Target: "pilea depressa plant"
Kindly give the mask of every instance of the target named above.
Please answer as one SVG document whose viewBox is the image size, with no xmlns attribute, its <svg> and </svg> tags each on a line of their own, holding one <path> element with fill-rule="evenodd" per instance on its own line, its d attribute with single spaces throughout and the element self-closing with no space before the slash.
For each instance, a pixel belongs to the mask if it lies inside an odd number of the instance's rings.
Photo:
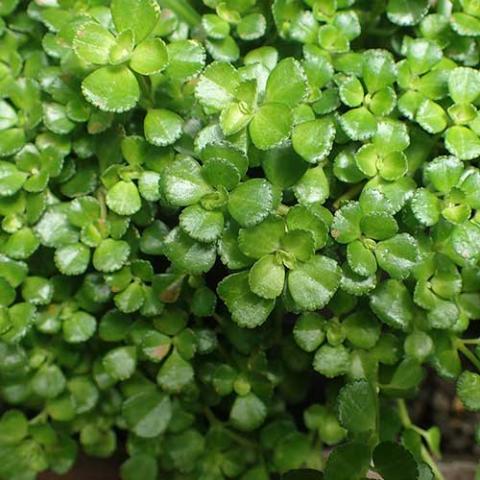
<svg viewBox="0 0 480 480">
<path fill-rule="evenodd" d="M 454 382 L 463 408 L 480 411 L 480 214 L 480 1 L 467 0 L 0 0 L 0 480 L 33 480 L 47 469 L 61 475 L 72 469 L 80 452 L 105 459 L 117 453 L 124 459 L 118 474 L 122 480 L 363 480 L 374 472 L 384 480 L 444 480 L 438 466 L 442 435 L 437 425 L 414 425 L 407 409 L 428 372 Z"/>
</svg>

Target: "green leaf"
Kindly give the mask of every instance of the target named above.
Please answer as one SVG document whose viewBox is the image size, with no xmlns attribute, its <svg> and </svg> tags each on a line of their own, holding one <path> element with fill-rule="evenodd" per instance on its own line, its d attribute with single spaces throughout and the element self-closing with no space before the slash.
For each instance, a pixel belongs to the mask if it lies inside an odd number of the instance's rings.
<svg viewBox="0 0 480 480">
<path fill-rule="evenodd" d="M 460 35 L 470 37 L 475 37 L 480 35 L 480 20 L 474 16 L 468 15 L 462 12 L 456 12 L 452 14 L 451 25 L 453 30 Z"/>
<path fill-rule="evenodd" d="M 258 259 L 279 249 L 281 245 L 281 240 L 285 233 L 285 225 L 283 220 L 279 217 L 273 215 L 268 217 L 259 224 L 249 228 L 240 229 L 238 236 L 238 244 L 242 252 L 246 255 L 252 258 Z"/>
<path fill-rule="evenodd" d="M 331 235 L 336 241 L 343 244 L 345 243 L 349 243 L 359 238 L 361 234 L 360 223 L 362 216 L 362 212 L 358 202 L 350 202 L 345 205 L 335 212 L 335 214 L 331 228 Z"/>
<path fill-rule="evenodd" d="M 457 393 L 462 402 L 468 410 L 475 411 L 480 411 L 480 375 L 469 371 L 464 371 L 460 376 L 457 382 Z"/>
<path fill-rule="evenodd" d="M 82 92 L 88 101 L 101 110 L 109 112 L 123 112 L 132 109 L 136 104 L 140 96 L 140 91 L 138 83 L 133 73 L 126 67 L 126 66 L 125 65 L 103 67 L 94 71 L 85 78 L 82 83 Z"/>
<path fill-rule="evenodd" d="M 269 182 L 263 179 L 251 179 L 241 184 L 233 190 L 230 194 L 228 202 L 228 210 L 231 216 L 243 227 L 251 227 L 259 223 L 263 220 L 272 212 L 274 199 L 273 193 L 273 189 Z"/>
<path fill-rule="evenodd" d="M 377 263 L 373 252 L 359 240 L 355 240 L 347 245 L 347 260 L 350 267 L 355 273 L 361 276 L 368 277 L 375 274 L 377 267 Z"/>
<path fill-rule="evenodd" d="M 476 69 L 465 67 L 458 67 L 452 70 L 451 69 L 448 79 L 448 87 L 450 96 L 455 103 L 464 104 L 473 103 L 480 94 L 480 74 Z"/>
<path fill-rule="evenodd" d="M 322 166 L 318 166 L 313 168 L 308 169 L 299 181 L 294 185 L 293 190 L 299 202 L 307 206 L 313 204 L 323 204 L 328 197 L 330 192 L 329 183 Z"/>
<path fill-rule="evenodd" d="M 315 310 L 323 308 L 329 301 L 338 288 L 341 277 L 341 272 L 339 266 L 333 259 L 323 256 L 317 255 L 304 264 L 298 265 L 296 269 L 290 272 L 288 276 L 288 285 L 289 291 L 295 303 L 303 310 Z"/>
<path fill-rule="evenodd" d="M 264 403 L 253 393 L 249 393 L 244 396 L 237 396 L 232 406 L 230 413 L 230 421 L 235 428 L 242 431 L 251 431 L 256 429 L 262 425 L 267 415 L 267 409 Z"/>
<path fill-rule="evenodd" d="M 164 391 L 171 393 L 178 393 L 184 389 L 189 383 L 191 383 L 194 377 L 194 372 L 191 364 L 184 359 L 182 357 L 175 349 L 173 351 L 159 370 L 157 377 L 157 382 Z"/>
<path fill-rule="evenodd" d="M 306 77 L 302 67 L 298 61 L 293 58 L 289 57 L 278 63 L 269 76 L 266 87 L 265 102 L 272 103 L 282 103 L 289 107 L 294 107 L 302 101 L 306 94 Z"/>
<path fill-rule="evenodd" d="M 392 277 L 398 279 L 404 279 L 408 277 L 418 262 L 418 247 L 415 239 L 408 234 L 398 234 L 398 235 L 377 244 L 375 248 L 375 253 L 379 266 L 384 270 Z"/>
<path fill-rule="evenodd" d="M 363 78 L 369 92 L 372 93 L 376 92 L 392 84 L 396 78 L 396 68 L 394 59 L 391 53 L 385 50 L 377 49 L 372 49 L 365 52 L 363 56 Z M 399 0 L 402 1 L 412 1 L 410 0 Z"/>
<path fill-rule="evenodd" d="M 453 126 L 446 131 L 445 138 L 445 146 L 447 150 L 461 160 L 471 160 L 480 156 L 480 139 L 473 131 L 466 127 L 462 126 Z"/>
<path fill-rule="evenodd" d="M 87 22 L 80 26 L 80 27 L 77 31 L 73 40 L 73 48 L 76 55 L 85 62 L 100 65 L 108 64 L 110 51 L 115 43 L 115 39 L 111 33 L 103 26 L 97 23 L 91 22 Z"/>
<path fill-rule="evenodd" d="M 33 392 L 37 395 L 43 398 L 50 399 L 57 397 L 65 389 L 66 381 L 63 373 L 57 365 L 44 365 L 35 373 L 31 381 L 31 387 Z"/>
<path fill-rule="evenodd" d="M 364 107 L 358 107 L 360 108 L 353 109 L 344 114 L 340 118 L 340 124 L 345 133 L 353 140 L 364 141 L 375 135 L 377 127 L 377 122 L 374 116 Z"/>
<path fill-rule="evenodd" d="M 96 270 L 107 273 L 110 273 L 119 270 L 126 262 L 130 254 L 130 247 L 128 243 L 120 240 L 104 239 L 96 249 L 93 256 L 93 264 Z"/>
<path fill-rule="evenodd" d="M 377 420 L 377 400 L 375 392 L 368 382 L 363 380 L 347 384 L 342 388 L 338 396 L 337 403 L 337 410 L 338 418 L 343 427 L 347 429 L 350 433 L 358 434 L 376 430 Z"/>
<path fill-rule="evenodd" d="M 281 240 L 282 250 L 287 253 L 293 255 L 294 259 L 298 261 L 305 262 L 311 258 L 315 251 L 315 247 L 313 234 L 307 231 L 295 230 L 289 230 Z"/>
<path fill-rule="evenodd" d="M 122 480 L 155 480 L 158 475 L 158 467 L 156 458 L 148 454 L 139 452 L 131 456 L 124 462 L 120 468 L 120 476 Z"/>
<path fill-rule="evenodd" d="M 328 345 L 322 345 L 317 351 L 313 360 L 313 368 L 318 372 L 328 378 L 333 378 L 346 374 L 350 367 L 350 353 L 342 344 L 335 347 Z"/>
<path fill-rule="evenodd" d="M 157 3 L 152 0 L 113 0 L 111 5 L 112 19 L 118 33 L 129 29 L 134 33 L 135 43 L 138 44 L 148 36 L 158 22 L 160 14 L 160 9 Z"/>
<path fill-rule="evenodd" d="M 159 38 L 150 38 L 139 44 L 133 51 L 130 63 L 130 67 L 136 72 L 142 75 L 152 75 L 162 72 L 167 66 L 169 61 L 168 52 L 165 42 Z"/>
<path fill-rule="evenodd" d="M 109 60 L 110 64 L 114 65 L 118 65 L 124 63 L 130 59 L 135 46 L 135 41 L 133 32 L 130 30 L 125 30 L 117 36 L 115 40 L 115 44 L 110 48 L 109 55 Z"/>
<path fill-rule="evenodd" d="M 317 215 L 309 210 L 305 206 L 297 205 L 289 209 L 286 220 L 287 226 L 289 230 L 303 230 L 310 233 L 313 237 L 315 250 L 322 248 L 326 244 L 328 236 L 328 230 L 327 221 L 319 215 Z"/>
<path fill-rule="evenodd" d="M 320 315 L 312 312 L 308 312 L 301 315 L 295 324 L 293 335 L 296 342 L 302 349 L 308 352 L 313 352 L 322 344 L 325 338 L 326 322 Z"/>
<path fill-rule="evenodd" d="M 214 111 L 219 111 L 226 107 L 234 98 L 235 92 L 237 87 L 240 82 L 240 78 L 236 69 L 228 63 L 218 62 L 213 62 L 205 69 L 196 86 L 195 91 L 195 96 L 204 108 L 210 109 Z"/>
<path fill-rule="evenodd" d="M 346 443 L 335 448 L 328 459 L 325 471 L 325 480 L 360 480 L 364 477 L 369 467 L 371 456 L 370 450 L 367 445 L 359 443 Z"/>
<path fill-rule="evenodd" d="M 287 140 L 290 135 L 293 121 L 292 111 L 287 105 L 280 103 L 266 103 L 258 110 L 249 125 L 249 131 L 251 139 L 255 146 L 261 150 L 268 150 L 277 147 Z"/>
<path fill-rule="evenodd" d="M 285 270 L 283 265 L 279 264 L 275 256 L 273 255 L 266 255 L 258 260 L 251 268 L 249 274 L 249 285 L 252 292 L 261 297 L 267 299 L 274 299 L 281 295 L 285 281 Z"/>
<path fill-rule="evenodd" d="M 309 163 L 318 163 L 328 156 L 332 148 L 336 131 L 333 122 L 329 119 L 318 119 L 299 124 L 293 129 L 292 136 L 292 144 L 295 151 Z"/>
<path fill-rule="evenodd" d="M 118 215 L 132 215 L 141 209 L 141 199 L 137 188 L 133 182 L 121 180 L 108 190 L 106 197 L 106 202 L 109 208 Z"/>
<path fill-rule="evenodd" d="M 118 347 L 108 352 L 104 357 L 102 361 L 103 366 L 108 374 L 114 379 L 118 381 L 124 381 L 131 377 L 135 371 L 137 359 L 135 347 L 125 346 L 122 347 Z"/>
<path fill-rule="evenodd" d="M 14 445 L 20 443 L 28 434 L 28 421 L 24 413 L 18 410 L 6 410 L 0 418 L 0 444 L 5 445 Z"/>
<path fill-rule="evenodd" d="M 360 310 L 349 315 L 342 324 L 347 339 L 355 347 L 363 349 L 371 349 L 376 345 L 380 337 L 381 331 L 381 326 L 374 316 L 368 311 Z"/>
<path fill-rule="evenodd" d="M 237 33 L 239 37 L 243 40 L 248 41 L 257 39 L 263 36 L 265 32 L 267 25 L 266 19 L 264 15 L 260 13 L 253 13 L 243 17 L 239 24 L 237 26 Z"/>
<path fill-rule="evenodd" d="M 85 342 L 93 336 L 96 330 L 96 319 L 91 315 L 81 311 L 79 311 L 72 314 L 64 320 L 62 327 L 63 329 L 63 335 L 66 342 L 71 343 L 80 343 Z"/>
<path fill-rule="evenodd" d="M 149 110 L 144 121 L 144 126 L 145 136 L 148 142 L 157 146 L 165 146 L 173 144 L 179 139 L 182 134 L 184 120 L 177 113 L 164 109 L 156 109 L 154 110 Z"/>
<path fill-rule="evenodd" d="M 400 480 L 405 478 L 418 479 L 418 467 L 412 455 L 401 445 L 391 442 L 381 442 L 375 449 L 373 453 L 373 460 L 375 465 L 375 469 L 380 473 L 385 480 Z"/>
<path fill-rule="evenodd" d="M 0 133 L 0 158 L 7 157 L 16 153 L 25 145 L 26 141 L 24 130 L 19 128 L 9 128 L 11 129 L 1 130 Z"/>
<path fill-rule="evenodd" d="M 204 66 L 206 54 L 204 49 L 198 41 L 194 40 L 179 40 L 170 42 L 167 47 L 169 62 L 166 73 L 173 81 L 183 82 L 187 81 L 199 74 Z"/>
<path fill-rule="evenodd" d="M 131 313 L 136 311 L 140 309 L 144 303 L 145 299 L 145 291 L 143 285 L 137 282 L 134 282 L 129 285 L 122 291 L 116 295 L 115 294 L 114 300 L 115 304 L 119 310 L 125 313 Z"/>
<path fill-rule="evenodd" d="M 429 8 L 429 4 L 428 0 L 389 0 L 387 7 L 387 16 L 391 22 L 401 26 L 409 26 L 418 24 L 427 13 Z"/>
<path fill-rule="evenodd" d="M 142 438 L 153 438 L 165 432 L 170 422 L 172 415 L 172 405 L 169 397 L 153 388 L 149 388 L 139 392 L 131 396 L 124 401 L 122 408 L 122 414 L 129 429 L 138 436 Z"/>
<path fill-rule="evenodd" d="M 194 274 L 204 273 L 210 270 L 214 265 L 216 257 L 216 250 L 214 244 L 209 244 L 201 243 L 191 238 L 179 228 L 175 228 L 165 237 L 164 244 L 164 251 L 166 256 L 179 268 L 184 271 Z"/>
<path fill-rule="evenodd" d="M 370 305 L 375 314 L 386 324 L 394 328 L 404 330 L 408 330 L 414 318 L 414 310 L 412 300 L 408 291 L 404 284 L 397 280 L 390 279 L 380 284 L 370 297 Z"/>
<path fill-rule="evenodd" d="M 425 166 L 425 176 L 428 181 L 432 183 L 436 190 L 447 194 L 451 189 L 457 185 L 463 172 L 464 167 L 462 162 L 452 156 L 441 156 L 435 158 Z"/>
<path fill-rule="evenodd" d="M 14 164 L 6 161 L 0 161 L 0 197 L 6 197 L 14 195 L 17 191 L 21 189 L 27 178 L 27 174 L 18 170 Z"/>
<path fill-rule="evenodd" d="M 224 217 L 222 212 L 216 211 L 210 211 L 206 210 L 199 205 L 193 205 L 184 209 L 180 215 L 179 219 L 181 228 L 191 237 L 196 240 L 203 242 L 213 242 L 221 236 L 224 228 Z"/>
<path fill-rule="evenodd" d="M 181 157 L 176 160 L 166 168 L 161 179 L 161 188 L 165 196 L 169 203 L 175 206 L 185 206 L 192 205 L 199 202 L 203 196 L 210 192 L 211 189 L 202 176 L 200 165 L 192 158 L 188 157 Z"/>
<path fill-rule="evenodd" d="M 415 118 L 422 128 L 430 134 L 434 134 L 442 132 L 448 125 L 448 116 L 444 109 L 437 103 L 429 99 L 425 99 L 419 106 Z"/>
<path fill-rule="evenodd" d="M 264 323 L 273 309 L 275 301 L 271 300 L 267 300 L 257 296 L 250 290 L 248 278 L 248 273 L 244 272 L 230 275 L 222 280 L 218 285 L 217 290 L 219 296 L 223 300 L 230 312 L 235 323 L 242 327 L 250 328 L 254 328 Z"/>
<path fill-rule="evenodd" d="M 411 207 L 416 219 L 425 226 L 433 226 L 440 220 L 441 210 L 441 204 L 439 199 L 432 193 L 428 189 L 421 188 L 417 189 L 411 200 Z"/>
</svg>

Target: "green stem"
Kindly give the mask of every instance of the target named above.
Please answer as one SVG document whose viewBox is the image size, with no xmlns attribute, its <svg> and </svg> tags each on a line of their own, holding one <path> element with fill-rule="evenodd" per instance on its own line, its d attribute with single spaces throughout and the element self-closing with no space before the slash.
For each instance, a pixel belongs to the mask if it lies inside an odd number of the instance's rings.
<svg viewBox="0 0 480 480">
<path fill-rule="evenodd" d="M 421 450 L 421 454 L 424 461 L 429 465 L 433 472 L 436 479 L 439 480 L 445 480 L 445 478 L 428 450 L 425 446 L 422 446 Z"/>
<path fill-rule="evenodd" d="M 412 423 L 407 407 L 405 400 L 399 399 L 397 402 L 399 416 L 403 426 L 407 429 L 411 429 L 415 431 L 420 435 L 424 437 L 426 433 L 422 428 L 417 427 Z M 436 464 L 429 451 L 424 445 L 422 445 L 421 452 L 423 460 L 430 466 L 435 476 L 436 480 L 446 480 Z"/>
<path fill-rule="evenodd" d="M 480 361 L 463 342 L 459 340 L 457 343 L 457 349 L 475 366 L 480 373 Z"/>
<path fill-rule="evenodd" d="M 199 14 L 187 0 L 159 0 L 160 5 L 165 8 L 167 8 L 174 12 L 179 18 L 188 24 L 192 27 L 196 26 L 201 22 L 201 17 Z"/>
<path fill-rule="evenodd" d="M 478 339 L 462 339 L 460 340 L 463 344 L 468 345 L 479 345 L 480 343 L 480 338 L 476 338 Z"/>
<path fill-rule="evenodd" d="M 339 197 L 337 198 L 333 204 L 334 209 L 339 209 L 342 205 L 344 203 L 355 198 L 362 190 L 364 185 L 363 183 L 359 183 L 354 185 L 349 189 L 349 190 Z"/>
</svg>

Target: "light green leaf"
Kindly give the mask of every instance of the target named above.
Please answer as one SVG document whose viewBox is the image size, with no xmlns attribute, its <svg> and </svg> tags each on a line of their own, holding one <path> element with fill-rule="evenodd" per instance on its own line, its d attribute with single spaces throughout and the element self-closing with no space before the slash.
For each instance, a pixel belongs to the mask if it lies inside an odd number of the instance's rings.
<svg viewBox="0 0 480 480">
<path fill-rule="evenodd" d="M 93 264 L 96 270 L 107 273 L 110 273 L 120 269 L 126 262 L 130 254 L 130 247 L 128 243 L 122 240 L 104 239 L 96 249 L 93 256 Z"/>
<path fill-rule="evenodd" d="M 409 26 L 418 24 L 427 13 L 429 8 L 429 4 L 428 0 L 389 0 L 387 7 L 387 16 L 391 22 L 401 26 Z"/>
<path fill-rule="evenodd" d="M 341 272 L 339 266 L 333 259 L 324 256 L 316 255 L 306 263 L 298 265 L 296 269 L 290 272 L 288 276 L 288 283 L 289 291 L 295 303 L 303 310 L 315 310 L 323 308 L 329 301 L 338 288 L 341 277 Z"/>
<path fill-rule="evenodd" d="M 462 402 L 468 410 L 473 411 L 480 411 L 480 375 L 469 371 L 464 371 L 460 376 L 457 382 L 457 393 Z"/>
<path fill-rule="evenodd" d="M 106 197 L 106 202 L 109 208 L 118 215 L 132 215 L 141 209 L 141 199 L 137 188 L 133 182 L 120 180 L 112 188 L 108 190 Z"/>
<path fill-rule="evenodd" d="M 214 111 L 219 111 L 226 107 L 230 102 L 234 100 L 235 91 L 240 81 L 240 77 L 236 69 L 228 63 L 218 62 L 214 62 L 205 69 L 196 86 L 195 91 L 195 96 L 203 107 L 210 109 Z"/>
<path fill-rule="evenodd" d="M 21 189 L 27 178 L 27 174 L 23 172 L 18 170 L 14 164 L 6 161 L 0 161 L 0 197 L 6 197 L 14 195 L 19 189 Z"/>
<path fill-rule="evenodd" d="M 131 57 L 130 66 L 134 71 L 142 75 L 154 75 L 164 70 L 168 65 L 169 60 L 167 48 L 165 42 L 159 38 L 150 38 L 139 44 L 134 50 Z"/>
<path fill-rule="evenodd" d="M 299 181 L 294 185 L 293 190 L 299 202 L 307 206 L 313 204 L 323 204 L 328 197 L 330 192 L 329 183 L 322 166 L 318 166 L 313 168 L 308 169 Z"/>
<path fill-rule="evenodd" d="M 377 400 L 376 395 L 371 385 L 366 381 L 362 380 L 348 384 L 341 389 L 337 399 L 337 412 L 338 418 L 343 427 L 347 429 L 350 433 L 357 434 L 376 430 L 377 420 Z"/>
<path fill-rule="evenodd" d="M 410 275 L 417 264 L 419 256 L 418 247 L 416 240 L 408 234 L 402 233 L 382 242 L 378 243 L 375 248 L 375 253 L 379 266 L 388 273 L 392 277 L 398 279 L 405 279 Z"/>
<path fill-rule="evenodd" d="M 230 413 L 230 421 L 235 428 L 242 431 L 251 431 L 256 429 L 262 425 L 267 415 L 267 409 L 264 403 L 253 393 L 249 393 L 244 396 L 237 396 L 232 406 Z"/>
<path fill-rule="evenodd" d="M 64 320 L 63 325 L 62 324 L 64 340 L 68 343 L 81 343 L 86 341 L 92 337 L 96 330 L 96 321 L 94 317 L 86 312 L 79 311 L 74 313 Z"/>
<path fill-rule="evenodd" d="M 364 107 L 359 107 L 359 108 L 351 110 L 344 114 L 340 118 L 340 125 L 347 135 L 353 140 L 363 141 L 375 135 L 377 127 L 377 122 L 374 116 Z"/>
<path fill-rule="evenodd" d="M 178 228 L 174 228 L 164 239 L 164 251 L 166 256 L 181 270 L 195 274 L 205 273 L 213 267 L 216 257 L 216 249 L 214 244 L 202 243 L 195 240 Z"/>
<path fill-rule="evenodd" d="M 118 381 L 124 381 L 131 377 L 135 371 L 137 359 L 135 347 L 127 346 L 122 346 L 109 351 L 104 357 L 102 361 L 103 366 L 108 374 L 114 379 Z"/>
<path fill-rule="evenodd" d="M 60 272 L 65 275 L 81 275 L 86 271 L 90 262 L 90 249 L 81 243 L 75 243 L 60 248 L 55 251 L 55 264 Z"/>
<path fill-rule="evenodd" d="M 250 227 L 259 223 L 263 220 L 272 212 L 274 199 L 273 193 L 273 189 L 270 183 L 263 179 L 251 179 L 241 184 L 233 190 L 230 194 L 228 202 L 228 210 L 231 216 L 243 227 Z"/>
<path fill-rule="evenodd" d="M 264 323 L 273 309 L 275 302 L 272 300 L 267 300 L 257 296 L 250 290 L 248 278 L 248 273 L 243 272 L 230 275 L 222 280 L 219 284 L 217 290 L 220 297 L 224 302 L 232 315 L 232 319 L 241 327 L 254 328 Z"/>
<path fill-rule="evenodd" d="M 162 177 L 160 185 L 168 202 L 174 206 L 185 206 L 192 205 L 200 201 L 202 197 L 211 191 L 209 186 L 202 176 L 201 167 L 192 157 L 181 157 L 176 160 L 166 168 Z"/>
<path fill-rule="evenodd" d="M 110 51 L 115 43 L 115 38 L 106 28 L 98 23 L 90 22 L 86 22 L 78 29 L 73 40 L 73 48 L 76 55 L 85 62 L 100 65 L 108 64 Z"/>
<path fill-rule="evenodd" d="M 454 102 L 460 104 L 466 104 L 473 103 L 480 94 L 480 74 L 476 69 L 465 67 L 458 67 L 450 71 L 448 82 L 449 94 Z"/>
<path fill-rule="evenodd" d="M 125 66 L 122 65 L 120 66 L 111 66 L 99 68 L 86 77 L 82 83 L 82 92 L 88 101 L 101 110 L 109 112 L 123 112 L 132 109 L 136 104 L 140 96 L 140 91 L 138 83 L 133 73 Z"/>
<path fill-rule="evenodd" d="M 328 378 L 332 378 L 346 374 L 350 367 L 350 352 L 342 344 L 334 347 L 329 345 L 323 345 L 316 352 L 313 362 L 313 368 L 318 372 Z"/>
<path fill-rule="evenodd" d="M 113 0 L 111 6 L 112 18 L 117 32 L 121 32 L 125 30 L 130 29 L 134 34 L 136 44 L 138 44 L 146 38 L 154 28 L 159 19 L 160 13 L 160 9 L 158 3 L 153 0 Z"/>
<path fill-rule="evenodd" d="M 156 437 L 164 432 L 170 422 L 172 415 L 172 405 L 169 397 L 153 388 L 149 388 L 139 392 L 131 396 L 124 401 L 122 408 L 122 414 L 129 429 L 141 438 L 151 438 Z"/>
<path fill-rule="evenodd" d="M 175 349 L 173 351 L 159 370 L 157 377 L 157 382 L 164 391 L 171 393 L 178 393 L 184 389 L 194 378 L 194 371 L 191 364 L 184 359 Z"/>
<path fill-rule="evenodd" d="M 180 215 L 179 219 L 181 228 L 192 238 L 201 242 L 213 242 L 221 236 L 224 226 L 224 217 L 222 212 L 218 211 L 207 211 L 199 205 L 193 205 L 184 209 Z"/>
<path fill-rule="evenodd" d="M 253 293 L 265 299 L 274 299 L 281 295 L 285 281 L 285 269 L 283 265 L 279 264 L 274 255 L 266 255 L 257 261 L 250 270 L 249 275 L 249 285 Z"/>
<path fill-rule="evenodd" d="M 270 74 L 266 87 L 265 102 L 272 103 L 282 103 L 289 107 L 294 107 L 302 101 L 306 94 L 306 76 L 300 63 L 293 58 L 290 57 L 280 61 Z"/>
<path fill-rule="evenodd" d="M 292 144 L 295 151 L 309 163 L 317 163 L 327 157 L 332 148 L 336 131 L 333 122 L 329 119 L 318 119 L 299 124 L 293 129 L 292 136 Z"/>
<path fill-rule="evenodd" d="M 370 298 L 370 305 L 375 314 L 386 324 L 394 328 L 404 330 L 408 330 L 414 318 L 414 306 L 409 292 L 403 283 L 397 280 L 390 279 L 380 284 L 373 293 Z"/>
<path fill-rule="evenodd" d="M 453 126 L 448 129 L 445 134 L 445 146 L 450 153 L 456 156 L 461 160 L 472 160 L 480 156 L 480 139 L 473 131 L 466 127 L 462 126 Z"/>
<path fill-rule="evenodd" d="M 0 158 L 9 156 L 14 154 L 20 150 L 24 146 L 26 142 L 25 133 L 23 129 L 17 128 L 9 128 L 11 129 L 1 130 L 0 133 Z"/>
<path fill-rule="evenodd" d="M 155 109 L 153 110 L 149 110 L 144 121 L 144 126 L 145 136 L 148 142 L 157 146 L 166 146 L 172 144 L 182 136 L 183 119 L 177 113 L 163 109 Z"/>
<path fill-rule="evenodd" d="M 255 114 L 249 126 L 249 131 L 251 139 L 255 146 L 261 150 L 268 150 L 280 145 L 288 139 L 292 126 L 293 120 L 292 111 L 287 105 L 280 103 L 267 103 L 262 106 Z"/>
<path fill-rule="evenodd" d="M 279 217 L 271 215 L 259 224 L 249 228 L 240 229 L 238 237 L 238 244 L 242 252 L 246 255 L 252 258 L 258 259 L 279 249 L 281 245 L 281 240 L 285 233 L 285 225 L 283 220 Z"/>
</svg>

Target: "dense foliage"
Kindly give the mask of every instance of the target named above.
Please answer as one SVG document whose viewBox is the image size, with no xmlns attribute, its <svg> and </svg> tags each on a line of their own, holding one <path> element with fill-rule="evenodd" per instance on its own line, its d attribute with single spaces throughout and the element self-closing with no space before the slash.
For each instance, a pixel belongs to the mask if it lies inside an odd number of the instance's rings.
<svg viewBox="0 0 480 480">
<path fill-rule="evenodd" d="M 372 469 L 386 480 L 438 480 L 439 429 L 412 425 L 406 403 L 419 389 L 428 368 L 457 384 L 458 395 L 466 408 L 480 411 L 480 341 L 474 321 L 480 318 L 480 121 L 480 2 L 476 0 L 212 0 L 72 0 L 0 0 L 0 322 L 0 479 L 31 480 L 47 468 L 61 474 L 72 468 L 80 448 L 89 455 L 108 458 L 118 450 L 129 453 L 119 472 L 123 480 L 267 480 L 281 475 L 290 480 L 360 480 Z"/>
</svg>

